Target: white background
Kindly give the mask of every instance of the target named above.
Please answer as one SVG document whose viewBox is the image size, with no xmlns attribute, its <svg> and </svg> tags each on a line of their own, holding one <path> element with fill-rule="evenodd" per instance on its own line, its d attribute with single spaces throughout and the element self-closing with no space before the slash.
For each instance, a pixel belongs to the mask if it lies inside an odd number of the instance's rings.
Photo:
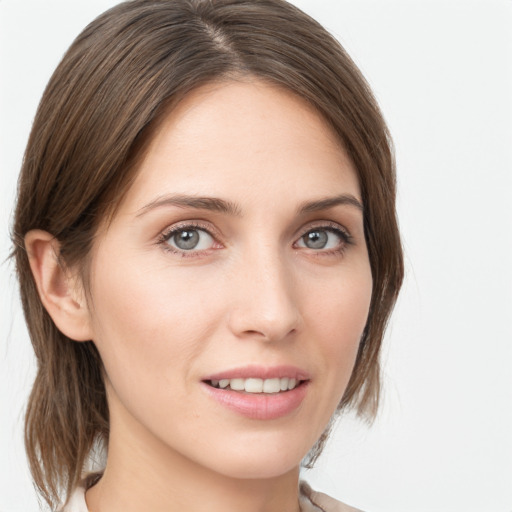
<svg viewBox="0 0 512 512">
<path fill-rule="evenodd" d="M 385 394 L 381 414 L 371 429 L 350 418 L 341 423 L 316 469 L 304 475 L 315 487 L 369 512 L 420 512 L 443 511 L 486 512 L 512 512 L 512 169 L 512 0 L 392 0 L 295 0 L 296 4 L 319 20 L 339 38 L 373 86 L 395 139 L 399 178 L 399 213 L 406 255 L 407 279 L 387 338 L 383 358 Z M 10 251 L 8 233 L 18 171 L 34 112 L 47 80 L 73 38 L 94 17 L 117 2 L 104 0 L 0 0 L 0 260 L 5 261 Z M 17 296 L 12 264 L 0 264 L 0 512 L 34 511 L 39 510 L 26 467 L 21 438 L 23 410 L 34 373 L 33 358 Z"/>
</svg>

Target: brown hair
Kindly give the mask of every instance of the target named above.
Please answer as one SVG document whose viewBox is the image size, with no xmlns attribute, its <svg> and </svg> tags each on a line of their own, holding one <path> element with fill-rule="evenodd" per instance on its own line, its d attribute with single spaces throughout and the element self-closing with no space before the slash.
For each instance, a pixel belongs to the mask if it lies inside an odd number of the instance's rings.
<svg viewBox="0 0 512 512">
<path fill-rule="evenodd" d="M 23 239 L 29 230 L 39 228 L 52 234 L 60 242 L 60 259 L 66 266 L 78 266 L 86 275 L 87 259 L 99 223 L 112 214 L 137 173 L 137 165 L 156 125 L 172 106 L 194 88 L 211 81 L 252 75 L 289 89 L 313 105 L 333 128 L 357 167 L 365 211 L 364 221 L 373 281 L 371 307 L 351 379 L 339 408 L 352 407 L 369 418 L 375 413 L 379 394 L 379 350 L 387 321 L 403 278 L 402 254 L 395 212 L 395 171 L 390 139 L 383 119 L 367 83 L 341 46 L 315 21 L 283 0 L 133 0 L 116 6 L 93 21 L 74 42 L 53 75 L 43 95 L 28 143 L 20 177 L 13 233 L 14 250 L 24 312 L 39 366 L 26 413 L 25 442 L 32 474 L 39 493 L 53 507 L 62 489 L 68 496 L 81 477 L 81 472 L 96 439 L 108 444 L 109 415 L 102 375 L 102 364 L 93 342 L 74 342 L 59 332 L 41 303 L 30 269 Z M 321 451 L 321 442 L 310 455 L 311 463 Z"/>
</svg>

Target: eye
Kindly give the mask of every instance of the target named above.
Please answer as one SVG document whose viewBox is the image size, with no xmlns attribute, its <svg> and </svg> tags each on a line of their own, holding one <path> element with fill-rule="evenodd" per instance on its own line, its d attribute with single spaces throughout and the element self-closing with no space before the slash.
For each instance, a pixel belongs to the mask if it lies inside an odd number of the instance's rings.
<svg viewBox="0 0 512 512">
<path fill-rule="evenodd" d="M 297 247 L 305 248 L 320 251 L 342 249 L 346 244 L 350 242 L 350 236 L 339 228 L 329 227 L 318 227 L 320 228 L 315 228 L 308 231 L 295 243 Z"/>
<path fill-rule="evenodd" d="M 194 226 L 186 226 L 167 232 L 164 236 L 164 241 L 170 248 L 180 252 L 183 251 L 198 251 L 207 250 L 213 247 L 215 243 L 215 241 L 211 234 L 205 230 Z"/>
</svg>

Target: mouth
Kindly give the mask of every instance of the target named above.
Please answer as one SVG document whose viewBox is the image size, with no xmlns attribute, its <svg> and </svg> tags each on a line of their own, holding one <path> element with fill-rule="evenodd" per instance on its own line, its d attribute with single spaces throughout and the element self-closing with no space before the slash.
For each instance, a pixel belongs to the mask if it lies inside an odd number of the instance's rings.
<svg viewBox="0 0 512 512">
<path fill-rule="evenodd" d="M 234 368 L 203 377 L 202 382 L 203 388 L 209 397 L 225 408 L 239 415 L 244 416 L 252 420 L 271 420 L 288 417 L 300 410 L 302 403 L 310 393 L 311 376 L 308 371 L 291 365 L 270 366 L 250 365 L 245 367 Z"/>
<path fill-rule="evenodd" d="M 292 377 L 270 378 L 265 379 L 253 377 L 247 378 L 230 378 L 204 380 L 205 383 L 214 388 L 234 391 L 251 394 L 275 394 L 288 392 L 304 384 L 307 379 L 300 379 Z"/>
</svg>

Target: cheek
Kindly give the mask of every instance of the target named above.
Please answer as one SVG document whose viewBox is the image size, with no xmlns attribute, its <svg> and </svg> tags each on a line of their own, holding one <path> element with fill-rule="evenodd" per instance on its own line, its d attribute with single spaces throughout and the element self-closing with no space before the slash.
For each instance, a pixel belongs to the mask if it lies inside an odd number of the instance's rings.
<svg viewBox="0 0 512 512">
<path fill-rule="evenodd" d="M 323 332 L 326 339 L 334 340 L 336 338 L 349 341 L 355 337 L 359 338 L 366 324 L 372 295 L 372 279 L 369 264 L 363 261 L 360 265 L 356 265 L 345 268 L 337 275 L 332 275 L 327 279 L 316 283 L 312 280 L 309 284 L 308 289 L 303 292 L 304 296 L 309 296 L 309 301 L 304 310 L 308 318 L 308 322 L 314 325 Z"/>
<path fill-rule="evenodd" d="M 215 329 L 215 319 L 218 315 L 212 304 L 206 307 L 208 291 L 204 280 L 198 279 L 191 282 L 190 277 L 160 265 L 151 265 L 146 261 L 145 268 L 130 259 L 119 259 L 114 266 L 98 257 L 94 282 L 94 340 L 102 357 L 108 376 L 114 384 L 137 379 L 141 387 L 146 381 L 148 386 L 156 379 L 167 381 L 177 378 L 175 369 L 187 370 L 188 364 L 200 350 L 204 340 Z"/>
<path fill-rule="evenodd" d="M 316 354 L 321 358 L 320 365 L 326 369 L 325 377 L 331 387 L 335 389 L 333 396 L 335 401 L 340 399 L 350 378 L 355 361 L 361 337 L 367 321 L 372 293 L 372 280 L 369 265 L 363 264 L 359 267 L 350 269 L 337 279 L 331 279 L 313 294 L 310 286 L 310 301 L 304 309 L 307 313 L 306 322 L 314 332 Z"/>
</svg>

